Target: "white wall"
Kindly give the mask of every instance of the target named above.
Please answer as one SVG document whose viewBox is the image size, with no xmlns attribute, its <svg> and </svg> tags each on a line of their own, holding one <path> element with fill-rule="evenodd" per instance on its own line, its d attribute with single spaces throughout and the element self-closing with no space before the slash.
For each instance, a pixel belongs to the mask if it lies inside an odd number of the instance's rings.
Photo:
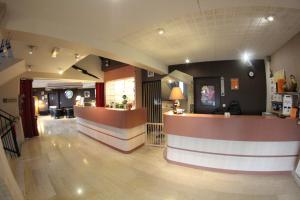
<svg viewBox="0 0 300 200">
<path fill-rule="evenodd" d="M 282 47 L 274 53 L 271 57 L 271 68 L 273 72 L 281 69 L 285 69 L 287 77 L 291 74 L 295 75 L 298 82 L 298 87 L 300 87 L 300 32 L 296 35 L 290 40 Z"/>
<path fill-rule="evenodd" d="M 18 100 L 19 94 L 20 76 L 17 77 L 0 86 L 0 109 L 1 109 L 17 117 L 21 117 L 19 115 L 19 104 Z M 21 118 L 20 119 L 16 125 L 17 139 L 19 144 L 21 144 L 24 140 L 24 136 L 22 127 Z M 16 102 L 6 103 L 3 102 L 3 98 L 12 98 L 17 100 Z"/>
<path fill-rule="evenodd" d="M 15 78 L 16 77 L 20 75 L 26 71 L 25 62 L 24 60 L 20 60 L 9 66 L 4 69 L 0 71 L 0 86 L 4 84 L 10 80 Z"/>
</svg>

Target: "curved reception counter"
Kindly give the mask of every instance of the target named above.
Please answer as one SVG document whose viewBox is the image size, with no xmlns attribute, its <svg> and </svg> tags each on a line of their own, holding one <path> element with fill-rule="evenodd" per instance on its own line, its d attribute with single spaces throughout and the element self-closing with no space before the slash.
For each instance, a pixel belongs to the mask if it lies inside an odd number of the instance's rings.
<svg viewBox="0 0 300 200">
<path fill-rule="evenodd" d="M 77 119 L 77 126 L 78 130 L 88 136 L 124 153 L 129 153 L 136 149 L 144 144 L 145 140 L 145 133 L 146 113 L 146 109 L 126 110 L 118 110 L 108 109 L 100 107 L 80 107 L 74 106 L 74 112 Z"/>
<path fill-rule="evenodd" d="M 166 153 L 166 159 L 173 163 L 220 171 L 256 173 L 274 173 L 292 171 L 295 169 L 299 158 L 300 144 L 300 126 L 296 124 L 296 121 L 288 118 L 284 119 L 275 117 L 257 116 L 232 116 L 227 118 L 222 115 L 190 114 L 175 115 L 171 113 L 164 113 L 165 132 L 168 134 L 168 139 Z"/>
</svg>

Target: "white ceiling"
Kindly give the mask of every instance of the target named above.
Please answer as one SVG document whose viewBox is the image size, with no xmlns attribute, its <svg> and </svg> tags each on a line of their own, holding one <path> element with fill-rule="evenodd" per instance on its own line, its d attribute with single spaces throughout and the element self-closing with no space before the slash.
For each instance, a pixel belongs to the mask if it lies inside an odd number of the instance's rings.
<svg viewBox="0 0 300 200">
<path fill-rule="evenodd" d="M 239 59 L 243 52 L 248 51 L 256 58 L 262 58 L 273 53 L 289 39 L 300 31 L 300 10 L 292 8 L 257 7 L 239 7 L 223 9 L 213 9 L 200 12 L 196 12 L 161 23 L 157 26 L 164 28 L 165 34 L 161 36 L 153 34 L 153 30 L 155 26 L 149 27 L 123 37 L 119 41 L 127 45 L 142 51 L 151 56 L 164 61 L 169 65 L 183 63 L 187 57 L 193 62 L 200 61 Z M 275 16 L 275 21 L 270 22 L 264 18 L 269 15 Z"/>
<path fill-rule="evenodd" d="M 189 57 L 192 62 L 197 61 L 232 59 L 238 58 L 243 51 L 248 50 L 253 52 L 258 59 L 271 54 L 279 48 L 300 30 L 300 0 L 199 0 L 200 4 L 195 0 L 88 0 L 84 1 L 80 0 L 25 0 L 21 1 L 3 0 L 7 3 L 8 11 L 6 29 L 27 32 L 76 43 L 98 50 L 96 55 L 103 54 L 109 57 L 141 67 L 148 67 L 161 72 L 166 72 L 166 66 L 172 64 L 183 63 L 185 58 Z M 276 20 L 272 23 L 265 23 L 262 18 L 269 15 L 274 15 Z M 166 34 L 162 36 L 157 35 L 156 28 L 162 28 L 166 29 Z M 52 65 L 50 59 L 41 65 Z M 44 47 L 49 52 L 49 48 Z"/>
<path fill-rule="evenodd" d="M 80 60 L 84 59 L 88 54 L 89 50 L 80 46 L 73 45 L 67 42 L 62 41 L 57 39 L 26 33 L 15 31 L 9 31 L 9 34 L 6 30 L 6 35 L 11 39 L 11 43 L 13 51 L 14 57 L 21 59 L 25 59 L 27 65 L 31 65 L 32 71 L 36 72 L 53 73 L 57 73 L 60 69 L 64 71 L 74 64 L 78 62 L 75 58 L 75 53 L 80 54 Z M 59 48 L 59 52 L 56 58 L 52 58 L 51 55 L 53 48 Z M 29 45 L 34 46 L 33 50 L 33 54 L 29 54 Z"/>
</svg>

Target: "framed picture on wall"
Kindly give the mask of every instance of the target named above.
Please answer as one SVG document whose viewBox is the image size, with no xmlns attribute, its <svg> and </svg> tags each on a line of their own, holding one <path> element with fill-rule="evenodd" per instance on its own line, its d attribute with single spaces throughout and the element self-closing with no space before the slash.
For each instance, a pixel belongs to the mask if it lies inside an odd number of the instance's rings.
<svg viewBox="0 0 300 200">
<path fill-rule="evenodd" d="M 90 98 L 90 91 L 84 91 L 84 98 Z"/>
<path fill-rule="evenodd" d="M 231 81 L 231 90 L 239 90 L 239 79 L 237 78 L 232 78 Z"/>
<path fill-rule="evenodd" d="M 148 71 L 147 72 L 147 77 L 149 78 L 150 77 L 154 77 L 154 72 Z"/>
</svg>

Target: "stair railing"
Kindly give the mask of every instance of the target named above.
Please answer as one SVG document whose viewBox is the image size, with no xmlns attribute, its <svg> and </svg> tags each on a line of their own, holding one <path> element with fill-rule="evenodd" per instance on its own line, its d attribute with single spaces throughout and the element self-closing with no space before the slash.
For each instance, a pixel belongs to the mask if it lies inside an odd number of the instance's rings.
<svg viewBox="0 0 300 200">
<path fill-rule="evenodd" d="M 16 121 L 17 123 L 18 118 L 0 109 L 0 135 L 2 142 L 4 150 L 12 157 L 13 156 L 20 156 L 20 152 L 17 140 L 16 132 L 15 127 Z"/>
</svg>

